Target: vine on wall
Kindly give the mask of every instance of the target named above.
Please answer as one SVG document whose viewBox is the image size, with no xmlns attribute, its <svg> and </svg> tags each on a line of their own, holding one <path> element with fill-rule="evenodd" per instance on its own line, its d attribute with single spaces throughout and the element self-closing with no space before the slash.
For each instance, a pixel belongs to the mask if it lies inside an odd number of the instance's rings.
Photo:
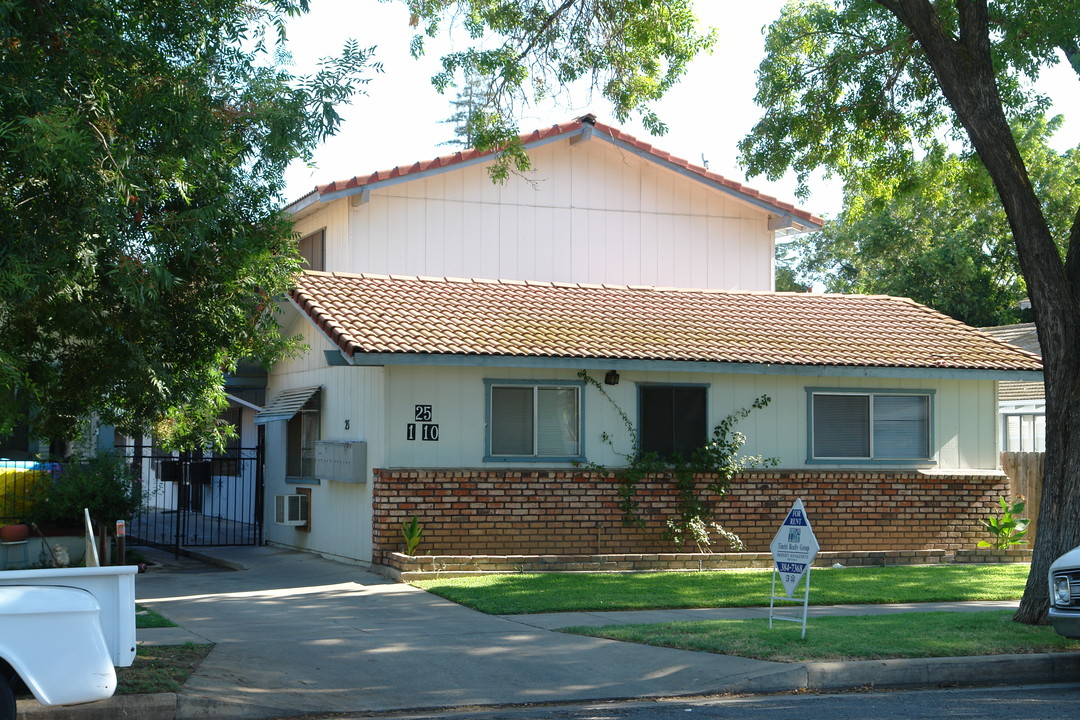
<svg viewBox="0 0 1080 720">
<path fill-rule="evenodd" d="M 734 427 L 754 410 L 766 407 L 772 399 L 767 395 L 759 396 L 750 406 L 737 410 L 729 415 L 714 428 L 710 439 L 688 456 L 661 457 L 657 452 L 642 452 L 637 429 L 626 413 L 608 394 L 601 383 L 583 370 L 578 372 L 578 377 L 596 389 L 616 410 L 624 424 L 630 441 L 630 452 L 619 453 L 609 432 L 602 432 L 601 439 L 617 454 L 627 458 L 627 466 L 613 469 L 593 462 L 583 464 L 590 470 L 614 475 L 619 483 L 618 492 L 624 525 L 644 527 L 645 521 L 638 513 L 637 486 L 644 478 L 661 473 L 670 473 L 673 478 L 677 512 L 675 517 L 668 520 L 666 534 L 680 549 L 692 541 L 701 552 L 708 552 L 710 543 L 709 528 L 713 528 L 728 541 L 733 550 L 743 549 L 740 539 L 713 521 L 717 499 L 723 496 L 735 475 L 746 470 L 779 465 L 779 458 L 738 454 L 746 441 L 745 435 Z M 703 493 L 699 493 L 697 482 L 699 475 L 709 478 Z"/>
</svg>

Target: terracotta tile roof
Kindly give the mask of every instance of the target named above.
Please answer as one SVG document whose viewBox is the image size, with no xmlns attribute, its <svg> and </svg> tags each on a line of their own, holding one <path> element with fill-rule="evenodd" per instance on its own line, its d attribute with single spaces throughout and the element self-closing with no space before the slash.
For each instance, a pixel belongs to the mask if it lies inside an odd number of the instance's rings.
<svg viewBox="0 0 1080 720">
<path fill-rule="evenodd" d="M 1031 381 L 1004 381 L 999 383 L 998 398 L 1000 402 L 1015 402 L 1043 400 L 1045 397 L 1045 390 L 1043 382 Z"/>
<path fill-rule="evenodd" d="M 985 332 L 1002 341 L 1041 356 L 1041 349 L 1036 326 L 1034 322 L 981 328 Z"/>
<path fill-rule="evenodd" d="M 348 356 L 365 353 L 404 353 L 726 362 L 798 365 L 947 368 L 997 370 L 1041 370 L 1040 359 L 908 299 L 878 296 L 732 292 L 573 284 L 474 280 L 309 272 L 300 277 L 292 299 Z"/>
<path fill-rule="evenodd" d="M 721 185 L 737 193 L 772 206 L 781 211 L 817 226 L 823 223 L 823 219 L 773 196 L 762 193 L 688 161 L 660 150 L 615 127 L 596 121 L 594 116 L 586 115 L 572 121 L 558 124 L 521 135 L 522 142 L 527 146 L 553 137 L 572 134 L 582 130 L 585 125 L 591 125 L 595 132 L 614 141 L 625 143 L 663 163 L 670 163 L 704 179 Z M 467 161 L 491 155 L 496 151 L 481 152 L 475 149 L 468 149 L 410 165 L 404 165 L 317 186 L 314 192 L 321 195 L 357 188 L 396 178 L 463 163 Z"/>
</svg>

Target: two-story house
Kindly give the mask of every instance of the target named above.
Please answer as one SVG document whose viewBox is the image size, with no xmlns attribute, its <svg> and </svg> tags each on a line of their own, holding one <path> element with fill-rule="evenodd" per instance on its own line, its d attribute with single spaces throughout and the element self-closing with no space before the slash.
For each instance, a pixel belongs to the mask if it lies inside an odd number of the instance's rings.
<svg viewBox="0 0 1080 720">
<path fill-rule="evenodd" d="M 487 176 L 492 156 L 469 151 L 325 185 L 289 206 L 309 265 L 280 316 L 287 333 L 303 336 L 309 351 L 272 369 L 257 423 L 265 428 L 269 542 L 364 562 L 381 562 L 401 545 L 400 522 L 416 516 L 425 529 L 420 552 L 463 555 L 673 552 L 662 530 L 673 509 L 671 482 L 655 478 L 635 489 L 644 527 L 625 524 L 617 477 L 582 465 L 622 466 L 634 446 L 668 455 L 704 445 L 716 423 L 765 394 L 771 401 L 740 423 L 748 453 L 777 458 L 779 466 L 740 475 L 720 503 L 717 517 L 756 550 L 764 550 L 793 499 L 802 496 L 824 549 L 955 548 L 975 545 L 983 518 L 1008 485 L 999 470 L 994 418 L 998 380 L 1037 380 L 1039 359 L 904 298 L 773 293 L 773 259 L 776 234 L 816 229 L 822 221 L 812 214 L 686 162 L 586 116 L 523 137 L 535 170 L 495 185 Z"/>
</svg>

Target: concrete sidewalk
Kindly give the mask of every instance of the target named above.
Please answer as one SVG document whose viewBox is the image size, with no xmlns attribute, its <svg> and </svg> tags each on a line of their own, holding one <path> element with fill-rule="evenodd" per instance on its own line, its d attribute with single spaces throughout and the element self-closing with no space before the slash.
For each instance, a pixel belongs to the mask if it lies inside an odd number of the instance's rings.
<svg viewBox="0 0 1080 720">
<path fill-rule="evenodd" d="M 911 686 L 947 683 L 1025 683 L 1072 679 L 1080 675 L 1080 654 L 790 664 L 642 646 L 552 632 L 552 628 L 576 625 L 760 616 L 768 609 L 574 613 L 501 617 L 485 615 L 352 566 L 307 554 L 264 548 L 214 548 L 212 560 L 237 571 L 187 562 L 137 577 L 137 600 L 177 622 L 182 628 L 138 632 L 141 643 L 212 642 L 215 647 L 180 693 L 151 696 L 118 696 L 107 702 L 69 709 L 45 709 L 33 701 L 20 702 L 19 712 L 36 719 L 130 716 L 146 720 L 204 718 L 272 718 L 329 712 L 385 712 L 484 705 L 488 706 L 735 693 L 761 693 L 865 686 Z M 845 608 L 812 608 L 813 615 L 941 609 L 918 606 L 853 606 Z M 946 608 L 978 610 L 989 605 L 971 603 Z"/>
</svg>

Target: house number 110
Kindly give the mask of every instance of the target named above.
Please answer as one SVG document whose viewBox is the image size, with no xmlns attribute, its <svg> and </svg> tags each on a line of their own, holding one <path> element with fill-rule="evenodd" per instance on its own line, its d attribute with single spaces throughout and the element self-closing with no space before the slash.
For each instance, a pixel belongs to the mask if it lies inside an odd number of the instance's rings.
<svg viewBox="0 0 1080 720">
<path fill-rule="evenodd" d="M 416 425 L 421 423 L 421 440 L 426 441 L 439 441 L 439 426 L 430 422 L 433 418 L 432 405 L 422 405 L 418 404 L 414 406 L 414 417 L 415 423 L 407 423 L 407 440 L 412 441 L 416 440 Z"/>
</svg>

